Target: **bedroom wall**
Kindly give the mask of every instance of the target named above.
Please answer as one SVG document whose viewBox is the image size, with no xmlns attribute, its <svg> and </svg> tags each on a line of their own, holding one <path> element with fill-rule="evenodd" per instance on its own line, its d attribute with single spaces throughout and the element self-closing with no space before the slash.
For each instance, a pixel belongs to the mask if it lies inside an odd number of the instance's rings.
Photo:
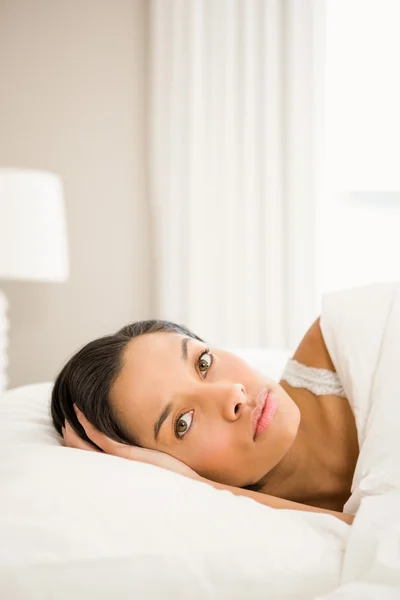
<svg viewBox="0 0 400 600">
<path fill-rule="evenodd" d="M 69 355 L 90 339 L 112 331 L 130 321 L 150 316 L 150 279 L 145 181 L 146 41 L 145 36 L 148 6 L 147 0 L 69 0 L 65 2 L 50 0 L 0 0 L 0 166 L 15 166 L 50 170 L 59 174 L 63 180 L 69 232 L 71 272 L 69 280 L 63 284 L 20 282 L 0 282 L 10 304 L 9 387 L 52 379 Z"/>
</svg>

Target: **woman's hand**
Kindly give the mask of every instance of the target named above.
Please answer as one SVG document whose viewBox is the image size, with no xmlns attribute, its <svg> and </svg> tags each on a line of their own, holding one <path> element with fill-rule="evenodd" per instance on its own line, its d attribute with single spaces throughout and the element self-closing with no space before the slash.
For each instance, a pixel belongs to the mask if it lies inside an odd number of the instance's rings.
<svg viewBox="0 0 400 600">
<path fill-rule="evenodd" d="M 78 408 L 74 406 L 75 411 L 78 419 L 90 440 L 105 453 L 130 460 L 134 460 L 155 465 L 167 469 L 194 479 L 202 479 L 195 471 L 179 460 L 163 452 L 142 448 L 121 443 L 115 441 L 99 431 L 90 423 Z M 65 426 L 62 430 L 65 446 L 73 448 L 98 452 L 100 451 L 90 444 L 81 439 L 75 432 L 66 420 Z"/>
</svg>

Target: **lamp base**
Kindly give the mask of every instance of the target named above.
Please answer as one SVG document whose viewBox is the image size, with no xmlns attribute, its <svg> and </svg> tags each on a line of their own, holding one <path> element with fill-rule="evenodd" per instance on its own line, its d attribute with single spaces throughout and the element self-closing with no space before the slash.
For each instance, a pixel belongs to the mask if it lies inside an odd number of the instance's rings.
<svg viewBox="0 0 400 600">
<path fill-rule="evenodd" d="M 8 302 L 4 293 L 0 289 L 0 396 L 7 386 L 7 375 L 8 357 L 7 359 L 8 351 L 8 334 L 9 324 L 7 314 Z"/>
</svg>

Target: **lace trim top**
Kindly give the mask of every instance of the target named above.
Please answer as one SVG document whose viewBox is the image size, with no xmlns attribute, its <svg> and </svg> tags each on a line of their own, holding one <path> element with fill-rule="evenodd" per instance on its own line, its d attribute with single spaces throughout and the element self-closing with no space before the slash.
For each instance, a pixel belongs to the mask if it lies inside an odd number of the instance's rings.
<svg viewBox="0 0 400 600">
<path fill-rule="evenodd" d="M 297 388 L 304 388 L 319 396 L 322 395 L 335 395 L 345 397 L 345 391 L 341 384 L 337 374 L 326 369 L 310 367 L 304 365 L 293 359 L 290 358 L 280 379 L 285 381 L 291 386 Z"/>
</svg>

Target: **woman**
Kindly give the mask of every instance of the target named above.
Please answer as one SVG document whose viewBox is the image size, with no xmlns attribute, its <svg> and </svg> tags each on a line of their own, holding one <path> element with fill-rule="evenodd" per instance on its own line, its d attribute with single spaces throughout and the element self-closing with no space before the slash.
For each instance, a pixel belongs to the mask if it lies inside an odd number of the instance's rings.
<svg viewBox="0 0 400 600">
<path fill-rule="evenodd" d="M 91 342 L 70 359 L 56 379 L 52 395 L 52 418 L 57 431 L 62 434 L 67 446 L 99 451 L 160 466 L 273 507 L 329 513 L 350 524 L 354 517 L 341 511 L 348 498 L 359 451 L 354 416 L 336 375 L 317 320 L 307 332 L 286 369 L 279 384 L 272 381 L 229 352 L 210 347 L 186 328 L 166 321 L 145 321 L 126 326 L 117 333 Z"/>
</svg>

